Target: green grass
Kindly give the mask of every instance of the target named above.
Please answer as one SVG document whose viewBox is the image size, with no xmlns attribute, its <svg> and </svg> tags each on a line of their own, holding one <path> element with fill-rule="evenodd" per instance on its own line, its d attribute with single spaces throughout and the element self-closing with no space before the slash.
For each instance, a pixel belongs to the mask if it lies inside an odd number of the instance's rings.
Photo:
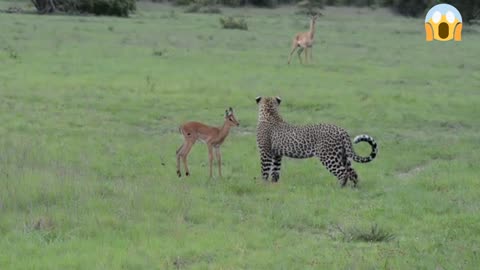
<svg viewBox="0 0 480 270">
<path fill-rule="evenodd" d="M 395 17 L 385 10 L 327 8 L 319 18 L 312 64 L 301 66 L 295 57 L 291 66 L 286 65 L 291 39 L 296 32 L 305 30 L 309 22 L 292 8 L 266 9 L 222 9 L 222 15 L 188 14 L 170 6 L 141 3 L 137 14 L 128 19 L 104 17 L 43 16 L 0 13 L 0 228 L 0 269 L 475 269 L 480 263 L 479 195 L 480 97 L 479 26 L 465 26 L 462 42 L 425 42 L 423 20 Z M 279 184 L 262 183 L 254 133 L 257 119 L 255 96 L 281 95 L 281 112 L 286 120 L 297 123 L 333 122 L 347 129 L 352 136 L 366 132 L 379 142 L 379 156 L 370 164 L 353 164 L 361 179 L 359 189 L 342 188 L 317 160 L 284 160 Z M 207 147 L 195 144 L 189 160 L 192 177 L 179 179 L 175 171 L 175 151 L 182 141 L 177 129 L 183 121 L 194 120 L 220 126 L 225 109 L 232 106 L 242 126 L 234 129 L 223 146 L 223 178 L 208 179 Z M 220 29 L 220 16 L 244 15 L 249 31 Z M 357 153 L 368 154 L 368 145 L 356 145 Z M 0 8 L 26 3 L 0 2 Z M 338 228 L 355 236 L 347 241 Z"/>
</svg>

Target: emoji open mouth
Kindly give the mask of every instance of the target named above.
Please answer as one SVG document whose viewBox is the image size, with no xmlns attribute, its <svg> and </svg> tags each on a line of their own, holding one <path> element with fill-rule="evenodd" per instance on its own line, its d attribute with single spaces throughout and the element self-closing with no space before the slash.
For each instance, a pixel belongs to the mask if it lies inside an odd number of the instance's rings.
<svg viewBox="0 0 480 270">
<path fill-rule="evenodd" d="M 438 29 L 438 33 L 439 37 L 443 39 L 448 37 L 449 35 L 449 25 L 447 23 L 443 22 L 439 24 Z"/>
<path fill-rule="evenodd" d="M 425 25 L 426 41 L 431 41 L 435 40 L 442 41 L 447 41 L 451 40 L 460 41 L 462 40 L 462 29 L 463 27 L 461 14 L 456 8 L 451 5 L 447 4 L 437 4 L 431 8 L 428 12 L 425 17 Z"/>
</svg>

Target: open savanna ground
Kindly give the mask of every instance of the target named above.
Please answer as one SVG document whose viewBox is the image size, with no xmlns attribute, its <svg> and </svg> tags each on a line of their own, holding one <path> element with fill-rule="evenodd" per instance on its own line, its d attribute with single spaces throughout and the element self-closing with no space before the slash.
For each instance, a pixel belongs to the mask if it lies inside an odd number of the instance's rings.
<svg viewBox="0 0 480 270">
<path fill-rule="evenodd" d="M 312 64 L 300 65 L 296 56 L 290 66 L 285 65 L 294 33 L 308 29 L 308 18 L 295 14 L 295 8 L 261 9 L 222 9 L 223 14 L 186 14 L 181 8 L 140 2 L 137 14 L 127 19 L 109 17 L 12 14 L 0 14 L 0 269 L 476 269 L 480 263 L 480 168 L 480 95 L 479 26 L 464 26 L 462 42 L 425 42 L 423 20 L 393 16 L 388 10 L 327 8 L 318 20 Z M 284 159 L 280 182 L 276 184 L 262 182 L 255 138 L 257 111 L 255 96 L 282 96 L 281 112 L 286 120 L 298 124 L 325 122 L 341 125 L 353 136 L 367 132 L 379 143 L 379 155 L 369 164 L 353 164 L 361 179 L 359 188 L 342 188 L 317 159 L 300 160 Z M 191 177 L 177 178 L 174 152 L 183 143 L 177 128 L 183 121 L 194 120 L 221 126 L 224 112 L 231 105 L 241 126 L 234 128 L 222 147 L 224 178 L 209 179 L 206 145 L 195 144 L 189 158 Z M 243 15 L 248 24 L 248 31 L 220 29 L 219 18 L 225 15 Z M 355 145 L 356 152 L 366 156 L 370 150 L 367 143 Z M 28 2 L 0 2 L 1 9 Z"/>
</svg>

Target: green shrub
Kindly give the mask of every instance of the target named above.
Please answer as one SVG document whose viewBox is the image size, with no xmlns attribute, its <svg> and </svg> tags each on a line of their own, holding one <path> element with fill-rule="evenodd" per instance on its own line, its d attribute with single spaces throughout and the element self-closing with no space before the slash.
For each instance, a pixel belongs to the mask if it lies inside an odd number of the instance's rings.
<svg viewBox="0 0 480 270">
<path fill-rule="evenodd" d="M 384 6 L 387 1 L 391 2 L 394 0 L 324 0 L 324 4 L 328 6 L 350 6 L 363 7 Z"/>
<path fill-rule="evenodd" d="M 395 239 L 395 235 L 383 229 L 379 228 L 377 224 L 373 224 L 368 228 L 361 228 L 355 227 L 346 229 L 339 225 L 331 226 L 328 233 L 330 237 L 334 240 L 341 240 L 347 242 L 355 241 L 370 242 L 387 242 Z"/>
<path fill-rule="evenodd" d="M 240 0 L 221 0 L 221 4 L 232 7 L 236 7 L 240 6 L 244 4 L 244 1 Z"/>
<path fill-rule="evenodd" d="M 213 14 L 217 14 L 221 13 L 221 9 L 219 7 L 215 6 L 204 6 L 197 4 L 192 4 L 185 9 L 185 13 L 202 13 Z"/>
<path fill-rule="evenodd" d="M 250 0 L 249 3 L 256 6 L 265 7 L 273 8 L 277 6 L 279 4 L 279 0 Z"/>
<path fill-rule="evenodd" d="M 136 0 L 31 0 L 34 5 L 39 13 L 48 13 L 56 11 L 59 11 L 71 13 L 89 13 L 97 15 L 108 15 L 126 17 L 132 12 L 136 10 Z"/>
<path fill-rule="evenodd" d="M 417 17 L 424 14 L 426 10 L 429 5 L 429 0 L 393 0 L 392 2 L 392 6 L 391 6 L 394 11 L 402 15 L 408 16 Z"/>
<path fill-rule="evenodd" d="M 217 0 L 194 0 L 194 2 L 185 9 L 186 14 L 187 13 L 211 13 L 209 14 L 217 13 L 215 14 L 221 13 L 221 9 L 216 6 L 217 2 Z"/>
<path fill-rule="evenodd" d="M 197 4 L 193 4 L 189 5 L 185 10 L 185 13 L 199 13 L 201 8 L 202 8 L 202 6 Z"/>
<path fill-rule="evenodd" d="M 392 8 L 392 10 L 401 15 L 417 17 L 424 16 L 429 9 L 434 6 L 438 4 L 444 3 L 449 4 L 457 8 L 461 14 L 464 22 L 467 23 L 471 22 L 473 20 L 480 18 L 480 1 L 476 0 L 377 0 L 377 5 L 382 6 L 387 6 Z"/>
<path fill-rule="evenodd" d="M 229 17 L 220 18 L 220 22 L 223 28 L 228 29 L 233 29 L 248 30 L 248 27 L 246 22 L 243 18 L 237 19 L 236 19 L 233 17 L 229 16 Z"/>
<path fill-rule="evenodd" d="M 182 6 L 186 6 L 190 5 L 195 4 L 195 0 L 176 0 L 171 2 L 175 3 L 173 4 L 175 5 Z"/>
<path fill-rule="evenodd" d="M 476 0 L 452 0 L 448 1 L 442 1 L 440 2 L 446 3 L 452 5 L 458 9 L 461 14 L 463 22 L 468 23 L 474 21 L 472 20 L 480 19 L 480 1 Z"/>
<path fill-rule="evenodd" d="M 136 0 L 101 0 L 89 1 L 83 0 L 83 7 L 85 7 L 84 11 L 98 15 L 110 15 L 126 17 L 128 16 L 130 11 L 134 11 L 136 8 L 135 3 L 136 5 Z"/>
<path fill-rule="evenodd" d="M 298 11 L 295 13 L 299 14 L 308 15 L 316 14 L 320 13 L 320 9 L 323 9 L 324 5 L 324 0 L 304 0 L 297 3 L 297 5 Z"/>
<path fill-rule="evenodd" d="M 214 14 L 218 14 L 222 13 L 221 9 L 219 7 L 215 6 L 207 6 L 203 8 L 201 12 L 204 13 Z"/>
</svg>

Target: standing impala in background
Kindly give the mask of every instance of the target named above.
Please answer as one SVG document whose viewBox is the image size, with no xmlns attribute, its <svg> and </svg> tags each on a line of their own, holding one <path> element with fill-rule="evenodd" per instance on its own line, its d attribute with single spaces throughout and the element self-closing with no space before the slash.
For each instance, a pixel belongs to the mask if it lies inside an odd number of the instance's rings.
<svg viewBox="0 0 480 270">
<path fill-rule="evenodd" d="M 210 179 L 212 176 L 213 149 L 215 153 L 218 163 L 219 175 L 221 178 L 221 156 L 220 147 L 229 133 L 230 128 L 234 126 L 240 126 L 234 115 L 232 107 L 225 111 L 225 120 L 222 127 L 212 127 L 199 122 L 188 122 L 180 126 L 179 130 L 184 137 L 184 142 L 176 152 L 177 162 L 177 175 L 181 178 L 180 163 L 180 158 L 183 161 L 185 169 L 185 175 L 188 176 L 190 175 L 187 164 L 187 157 L 192 147 L 198 139 L 203 142 L 208 146 L 209 160 L 209 165 Z"/>
<path fill-rule="evenodd" d="M 290 64 L 292 55 L 295 51 L 298 47 L 299 48 L 298 52 L 298 56 L 301 64 L 302 62 L 301 58 L 301 54 L 304 50 L 305 52 L 305 62 L 306 64 L 307 60 L 308 51 L 310 51 L 310 59 L 313 60 L 312 53 L 312 48 L 314 40 L 315 28 L 316 19 L 322 14 L 318 13 L 314 15 L 313 14 L 311 15 L 310 28 L 308 32 L 305 32 L 297 33 L 294 38 L 292 42 L 292 45 L 290 54 L 288 60 L 288 64 Z"/>
</svg>

